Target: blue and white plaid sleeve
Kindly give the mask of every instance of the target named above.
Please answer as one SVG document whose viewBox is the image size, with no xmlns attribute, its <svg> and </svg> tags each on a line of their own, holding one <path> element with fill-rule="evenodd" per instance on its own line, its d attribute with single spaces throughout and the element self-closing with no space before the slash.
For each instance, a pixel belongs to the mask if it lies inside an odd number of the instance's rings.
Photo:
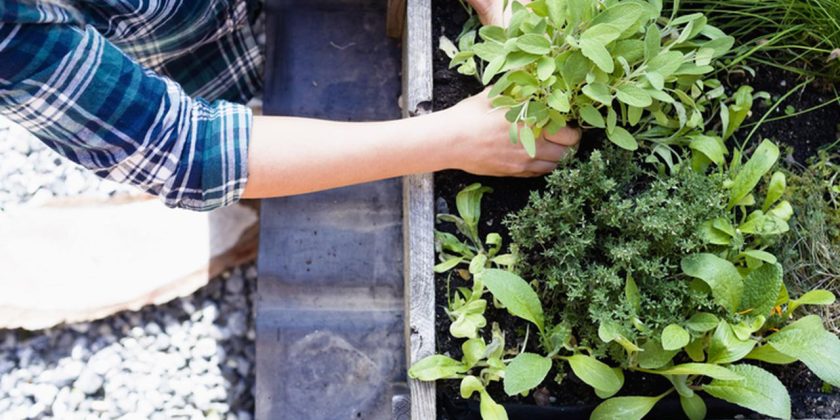
<svg viewBox="0 0 840 420">
<path fill-rule="evenodd" d="M 161 198 L 167 206 L 204 211 L 231 204 L 240 198 L 247 180 L 248 144 L 251 130 L 252 116 L 249 107 L 221 100 L 210 102 L 188 96 L 178 84 L 145 69 L 117 48 L 90 26 L 80 29 L 72 25 L 0 22 L 0 112 L 29 130 L 54 150 L 103 177 L 120 182 L 133 184 Z"/>
</svg>

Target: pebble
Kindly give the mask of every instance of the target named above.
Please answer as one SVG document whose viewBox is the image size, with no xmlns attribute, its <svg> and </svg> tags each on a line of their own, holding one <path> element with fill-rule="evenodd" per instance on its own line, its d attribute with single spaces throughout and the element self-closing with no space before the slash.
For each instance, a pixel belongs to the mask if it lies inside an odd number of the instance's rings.
<svg viewBox="0 0 840 420">
<path fill-rule="evenodd" d="M 135 419 L 208 418 L 252 420 L 254 407 L 254 358 L 253 319 L 257 272 L 252 262 L 224 273 L 193 294 L 162 305 L 145 307 L 139 311 L 121 313 L 102 320 L 65 325 L 41 331 L 0 330 L 0 419 L 37 418 L 75 419 Z M 78 195 L 101 197 L 130 192 L 132 188 L 101 179 L 58 155 L 22 129 L 0 116 L 0 212 L 45 201 L 51 198 Z"/>
</svg>

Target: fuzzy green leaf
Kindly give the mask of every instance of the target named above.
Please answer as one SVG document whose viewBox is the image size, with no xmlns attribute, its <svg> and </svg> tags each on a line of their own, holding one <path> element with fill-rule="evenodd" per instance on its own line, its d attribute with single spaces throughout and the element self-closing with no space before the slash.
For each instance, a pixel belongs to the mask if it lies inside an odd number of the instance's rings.
<svg viewBox="0 0 840 420">
<path fill-rule="evenodd" d="M 704 332 L 709 331 L 713 329 L 717 326 L 719 322 L 718 318 L 714 315 L 710 313 L 702 312 L 698 312 L 693 314 L 690 319 L 686 323 L 686 327 L 692 330 L 699 332 Z"/>
<path fill-rule="evenodd" d="M 504 390 L 507 395 L 512 396 L 529 391 L 539 385 L 545 378 L 551 368 L 552 364 L 551 359 L 532 353 L 524 352 L 519 354 L 512 360 L 505 370 L 504 385 Z"/>
<path fill-rule="evenodd" d="M 757 360 L 773 364 L 788 364 L 797 361 L 797 359 L 780 352 L 771 346 L 769 345 L 765 345 L 754 348 L 754 349 L 744 357 L 747 359 Z"/>
<path fill-rule="evenodd" d="M 708 351 L 708 363 L 725 364 L 737 361 L 745 357 L 753 348 L 757 343 L 752 340 L 740 340 L 733 331 L 731 326 L 725 321 L 721 321 L 716 329 L 711 341 Z"/>
<path fill-rule="evenodd" d="M 743 379 L 740 375 L 725 367 L 709 363 L 686 363 L 667 368 L 656 371 L 657 374 L 668 375 L 702 375 L 717 379 L 730 380 L 736 381 Z"/>
<path fill-rule="evenodd" d="M 584 105 L 579 109 L 579 113 L 582 120 L 586 123 L 598 128 L 605 128 L 605 122 L 603 117 L 599 111 L 591 105 Z"/>
<path fill-rule="evenodd" d="M 410 368 L 408 373 L 411 378 L 417 379 L 423 381 L 431 381 L 443 379 L 457 378 L 468 369 L 464 365 L 464 364 L 449 357 L 442 355 L 431 355 L 417 362 Z"/>
<path fill-rule="evenodd" d="M 787 391 L 783 384 L 772 374 L 756 366 L 748 365 L 736 365 L 729 368 L 744 378 L 743 380 L 733 381 L 715 379 L 709 384 L 703 386 L 704 391 L 715 397 L 750 409 L 766 415 L 786 419 L 791 417 L 790 399 Z"/>
<path fill-rule="evenodd" d="M 617 99 L 628 105 L 643 108 L 651 105 L 652 101 L 651 96 L 644 90 L 633 85 L 624 84 L 617 87 Z"/>
<path fill-rule="evenodd" d="M 519 132 L 519 139 L 523 147 L 527 153 L 531 158 L 535 158 L 536 148 L 536 141 L 535 137 L 531 128 L 527 126 L 522 126 Z"/>
<path fill-rule="evenodd" d="M 670 324 L 664 328 L 661 339 L 663 349 L 668 350 L 676 350 L 681 348 L 688 344 L 690 339 L 689 333 L 682 327 L 676 324 Z"/>
<path fill-rule="evenodd" d="M 600 69 L 606 73 L 612 73 L 614 70 L 614 65 L 613 60 L 609 52 L 602 43 L 596 40 L 587 38 L 582 38 L 580 41 L 580 46 L 582 54 L 589 59 Z"/>
<path fill-rule="evenodd" d="M 715 301 L 731 312 L 735 312 L 740 304 L 743 288 L 743 282 L 740 274 L 732 263 L 713 254 L 701 253 L 682 258 L 681 266 L 684 273 L 691 277 L 699 278 L 710 286 Z"/>
<path fill-rule="evenodd" d="M 665 394 L 655 397 L 650 397 L 628 396 L 611 398 L 599 404 L 591 414 L 590 420 L 613 420 L 617 419 L 626 420 L 641 420 Z"/>
<path fill-rule="evenodd" d="M 768 344 L 781 353 L 800 360 L 813 372 L 824 381 L 836 387 L 840 387 L 840 338 L 824 329 L 821 319 L 816 315 L 808 315 L 785 327 L 768 337 Z"/>
<path fill-rule="evenodd" d="M 619 391 L 624 382 L 616 375 L 611 367 L 593 357 L 580 354 L 577 354 L 566 358 L 573 371 L 581 380 L 594 388 L 611 395 Z"/>
<path fill-rule="evenodd" d="M 744 279 L 744 290 L 739 312 L 750 311 L 749 314 L 768 317 L 775 304 L 775 302 L 782 284 L 782 267 L 778 264 L 769 264 L 768 262 L 750 272 Z"/>
<path fill-rule="evenodd" d="M 548 54 L 551 50 L 551 46 L 548 39 L 544 36 L 535 34 L 526 34 L 519 37 L 516 42 L 516 46 L 520 48 L 521 50 L 531 54 L 542 55 Z"/>
<path fill-rule="evenodd" d="M 706 418 L 707 410 L 705 403 L 700 395 L 696 393 L 690 397 L 687 397 L 680 395 L 680 402 L 684 412 L 689 419 L 690 420 L 702 420 Z"/>
<path fill-rule="evenodd" d="M 734 180 L 730 193 L 729 208 L 733 207 L 751 192 L 762 178 L 775 164 L 780 152 L 777 146 L 768 140 L 764 140 L 755 151 L 752 156 L 740 169 Z"/>
<path fill-rule="evenodd" d="M 607 85 L 598 82 L 594 82 L 586 85 L 582 88 L 582 91 L 585 95 L 594 100 L 608 106 L 612 103 L 612 96 Z"/>
<path fill-rule="evenodd" d="M 636 140 L 631 133 L 629 133 L 626 129 L 617 126 L 613 129 L 612 133 L 608 132 L 607 135 L 610 141 L 623 149 L 632 151 L 638 149 L 638 144 Z"/>
<path fill-rule="evenodd" d="M 543 310 L 538 296 L 527 282 L 520 277 L 507 271 L 496 269 L 488 269 L 481 272 L 478 277 L 490 291 L 496 299 L 500 301 L 508 310 L 512 314 L 535 324 L 541 332 L 544 330 L 544 319 Z"/>
</svg>

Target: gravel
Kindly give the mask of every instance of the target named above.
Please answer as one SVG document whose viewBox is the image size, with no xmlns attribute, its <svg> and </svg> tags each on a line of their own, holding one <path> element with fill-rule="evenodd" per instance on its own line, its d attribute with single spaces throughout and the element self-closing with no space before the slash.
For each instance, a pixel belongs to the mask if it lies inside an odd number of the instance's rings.
<svg viewBox="0 0 840 420">
<path fill-rule="evenodd" d="M 227 271 L 194 294 L 159 306 L 149 306 L 135 312 L 123 312 L 99 321 L 66 325 L 40 331 L 0 330 L 0 419 L 48 418 L 65 419 L 169 419 L 173 418 L 243 420 L 252 420 L 254 405 L 254 309 L 257 268 L 251 263 Z M 82 196 L 103 198 L 128 192 L 136 193 L 132 188 L 101 179 L 59 156 L 21 128 L 0 117 L 0 212 L 16 207 L 38 204 L 50 198 Z"/>
</svg>

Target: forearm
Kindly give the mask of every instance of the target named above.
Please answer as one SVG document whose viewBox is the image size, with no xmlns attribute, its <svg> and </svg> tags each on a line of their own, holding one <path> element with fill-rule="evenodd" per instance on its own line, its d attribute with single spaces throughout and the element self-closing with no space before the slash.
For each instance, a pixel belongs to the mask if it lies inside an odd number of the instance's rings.
<svg viewBox="0 0 840 420">
<path fill-rule="evenodd" d="M 449 167 L 446 146 L 454 144 L 458 140 L 441 128 L 446 126 L 439 113 L 426 116 L 394 121 L 359 123 L 337 122 L 299 118 L 263 116 L 254 117 L 248 164 L 249 179 L 244 194 L 244 198 L 257 198 L 283 196 L 317 191 L 410 174 L 436 171 Z"/>
</svg>

